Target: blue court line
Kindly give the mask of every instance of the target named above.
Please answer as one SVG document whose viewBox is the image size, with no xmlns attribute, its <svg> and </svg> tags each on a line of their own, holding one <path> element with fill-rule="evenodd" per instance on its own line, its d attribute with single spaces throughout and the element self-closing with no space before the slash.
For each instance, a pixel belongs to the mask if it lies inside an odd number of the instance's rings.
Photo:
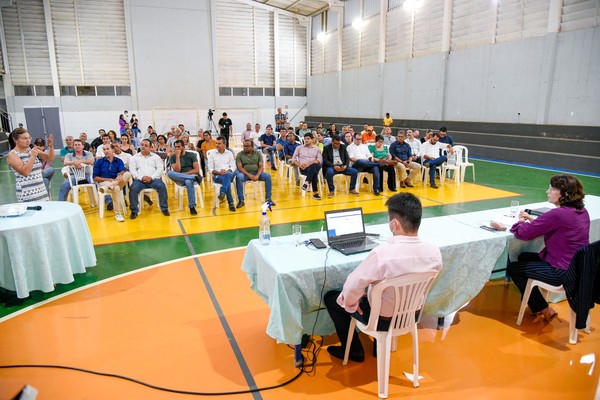
<svg viewBox="0 0 600 400">
<path fill-rule="evenodd" d="M 241 350 L 229 325 L 221 307 L 199 260 L 198 257 L 194 257 L 194 261 L 197 269 L 200 274 L 211 301 L 216 312 L 230 344 L 249 388 L 249 389 L 253 390 L 257 389 L 256 383 L 245 360 Z M 191 255 L 196 256 L 197 254 L 180 220 L 178 220 L 178 223 L 182 232 L 185 236 L 186 242 L 190 251 Z M 257 400 L 262 400 L 261 393 L 257 391 L 252 393 L 253 398 Z"/>
<path fill-rule="evenodd" d="M 565 169 L 560 169 L 543 166 L 532 164 L 521 163 L 508 161 L 491 159 L 478 157 L 468 157 L 475 160 L 491 162 L 502 164 L 512 165 L 516 166 L 532 168 L 536 169 L 547 170 L 557 172 L 564 172 L 581 175 L 589 177 L 600 178 L 600 174 L 596 174 L 587 172 Z"/>
</svg>

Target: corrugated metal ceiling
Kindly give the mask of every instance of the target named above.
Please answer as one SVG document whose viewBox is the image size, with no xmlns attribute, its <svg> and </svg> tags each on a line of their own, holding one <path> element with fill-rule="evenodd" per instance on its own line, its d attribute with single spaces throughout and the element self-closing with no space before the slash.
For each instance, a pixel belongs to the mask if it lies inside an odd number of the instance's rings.
<svg viewBox="0 0 600 400">
<path fill-rule="evenodd" d="M 260 3 L 277 8 L 294 13 L 306 16 L 309 16 L 319 11 L 326 9 L 329 3 L 328 1 L 316 0 L 252 0 L 255 2 Z"/>
</svg>

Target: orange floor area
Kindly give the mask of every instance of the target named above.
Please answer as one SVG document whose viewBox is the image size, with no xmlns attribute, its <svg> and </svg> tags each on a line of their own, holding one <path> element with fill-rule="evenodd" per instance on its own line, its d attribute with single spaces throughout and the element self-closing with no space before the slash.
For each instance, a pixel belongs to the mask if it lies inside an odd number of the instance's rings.
<svg viewBox="0 0 600 400">
<path fill-rule="evenodd" d="M 128 274 L 52 301 L 0 323 L 0 364 L 59 364 L 128 376 L 159 386 L 189 391 L 220 392 L 247 390 L 251 379 L 259 387 L 275 385 L 293 377 L 298 371 L 292 366 L 293 352 L 288 346 L 275 343 L 265 332 L 269 311 L 267 305 L 250 289 L 247 277 L 240 270 L 244 249 L 207 254 L 171 263 Z M 548 324 L 526 315 L 522 327 L 515 325 L 520 296 L 513 284 L 496 281 L 489 283 L 472 302 L 456 314 L 451 325 L 443 330 L 435 330 L 435 319 L 425 318 L 419 331 L 421 386 L 415 389 L 401 373 L 412 369 L 411 336 L 401 337 L 391 363 L 390 398 L 446 399 L 450 398 L 485 399 L 527 398 L 562 399 L 593 399 L 600 376 L 599 368 L 581 362 L 582 356 L 597 353 L 600 348 L 599 308 L 592 310 L 592 334 L 579 333 L 579 344 L 568 345 L 568 303 L 556 304 L 560 316 Z M 168 399 L 193 397 L 162 392 L 118 379 L 62 370 L 29 369 L 0 369 L 0 399 L 10 399 L 26 383 L 39 389 L 38 399 Z M 255 395 L 247 394 L 224 397 L 233 399 L 352 399 L 377 398 L 376 360 L 368 355 L 364 363 L 351 363 L 344 367 L 324 350 L 319 353 L 315 373 L 301 377 L 287 386 Z M 325 344 L 335 343 L 335 335 L 325 338 Z"/>
</svg>

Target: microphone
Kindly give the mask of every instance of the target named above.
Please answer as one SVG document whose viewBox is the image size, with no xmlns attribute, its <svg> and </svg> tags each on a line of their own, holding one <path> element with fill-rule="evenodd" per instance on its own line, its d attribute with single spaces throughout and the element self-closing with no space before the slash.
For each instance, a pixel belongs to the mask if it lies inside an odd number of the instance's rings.
<svg viewBox="0 0 600 400">
<path fill-rule="evenodd" d="M 42 206 L 38 206 L 40 205 L 36 206 L 32 206 L 25 208 L 28 210 L 32 210 L 37 211 L 42 210 Z"/>
</svg>

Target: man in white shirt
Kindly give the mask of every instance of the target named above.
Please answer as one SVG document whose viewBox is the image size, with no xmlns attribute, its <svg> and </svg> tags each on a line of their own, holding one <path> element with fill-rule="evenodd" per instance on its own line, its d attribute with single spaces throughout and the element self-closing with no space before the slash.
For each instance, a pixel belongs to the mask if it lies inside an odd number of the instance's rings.
<svg viewBox="0 0 600 400">
<path fill-rule="evenodd" d="M 115 142 L 111 144 L 112 147 L 114 152 L 114 156 L 120 159 L 124 162 L 125 166 L 125 167 L 128 171 L 129 169 L 130 162 L 133 156 L 131 154 L 123 152 L 121 148 L 121 146 L 119 142 Z"/>
<path fill-rule="evenodd" d="M 260 149 L 261 147 L 260 141 L 260 137 L 264 134 L 261 130 L 261 125 L 258 123 L 256 123 L 255 126 L 254 134 L 252 137 L 252 139 L 254 143 L 255 149 Z"/>
<path fill-rule="evenodd" d="M 370 292 L 373 286 L 383 280 L 410 274 L 439 271 L 442 267 L 442 259 L 440 250 L 436 245 L 422 242 L 417 234 L 422 216 L 422 207 L 418 198 L 411 193 L 401 193 L 393 196 L 387 200 L 389 227 L 393 235 L 386 244 L 382 244 L 374 249 L 369 254 L 347 278 L 341 291 L 335 290 L 325 294 L 324 303 L 334 323 L 341 346 L 330 346 L 326 349 L 334 358 L 343 359 L 352 316 L 363 323 L 368 323 L 370 312 Z M 383 296 L 378 330 L 387 330 L 390 320 L 385 318 L 393 316 L 394 295 L 386 292 Z M 364 359 L 364 351 L 357 334 L 353 336 L 350 348 L 350 360 L 361 363 Z M 367 296 L 364 290 L 368 289 Z"/>
<path fill-rule="evenodd" d="M 408 143 L 411 148 L 411 153 L 413 157 L 417 157 L 413 161 L 420 164 L 421 162 L 421 143 L 418 137 L 419 131 L 417 130 L 414 131 L 408 130 L 407 135 L 406 143 Z"/>
<path fill-rule="evenodd" d="M 429 167 L 430 183 L 431 188 L 437 189 L 438 187 L 435 183 L 436 167 L 442 165 L 447 159 L 446 155 L 442 154 L 442 151 L 446 150 L 451 154 L 455 154 L 451 145 L 439 142 L 440 136 L 438 132 L 434 132 L 429 140 L 423 143 L 421 147 L 422 158 L 423 160 L 423 165 Z"/>
<path fill-rule="evenodd" d="M 236 164 L 232 152 L 226 149 L 225 137 L 220 136 L 216 139 L 217 147 L 217 151 L 210 152 L 208 159 L 208 169 L 213 175 L 213 182 L 221 184 L 220 192 L 218 196 L 219 202 L 223 202 L 226 196 L 229 204 L 229 210 L 235 213 L 236 209 L 233 200 L 231 189 L 231 184 L 235 176 Z"/>
<path fill-rule="evenodd" d="M 130 218 L 134 219 L 138 216 L 139 210 L 139 193 L 144 189 L 154 189 L 158 192 L 160 208 L 164 216 L 169 216 L 167 188 L 161 178 L 164 171 L 164 165 L 162 159 L 156 154 L 151 151 L 151 142 L 147 139 L 142 139 L 140 146 L 140 151 L 130 159 L 130 172 L 133 179 L 129 195 L 131 213 Z"/>
<path fill-rule="evenodd" d="M 381 192 L 379 189 L 380 175 L 379 164 L 372 161 L 372 155 L 369 151 L 367 145 L 362 143 L 362 133 L 354 133 L 353 138 L 353 143 L 347 146 L 347 151 L 352 164 L 351 166 L 360 172 L 368 172 L 372 174 L 373 178 L 373 190 L 375 195 L 379 196 Z"/>
<path fill-rule="evenodd" d="M 110 137 L 107 133 L 104 133 L 101 138 L 102 138 L 102 143 L 96 150 L 96 155 L 95 153 L 96 160 L 97 160 L 105 156 L 104 151 L 104 145 L 109 144 L 111 144 Z"/>
</svg>

